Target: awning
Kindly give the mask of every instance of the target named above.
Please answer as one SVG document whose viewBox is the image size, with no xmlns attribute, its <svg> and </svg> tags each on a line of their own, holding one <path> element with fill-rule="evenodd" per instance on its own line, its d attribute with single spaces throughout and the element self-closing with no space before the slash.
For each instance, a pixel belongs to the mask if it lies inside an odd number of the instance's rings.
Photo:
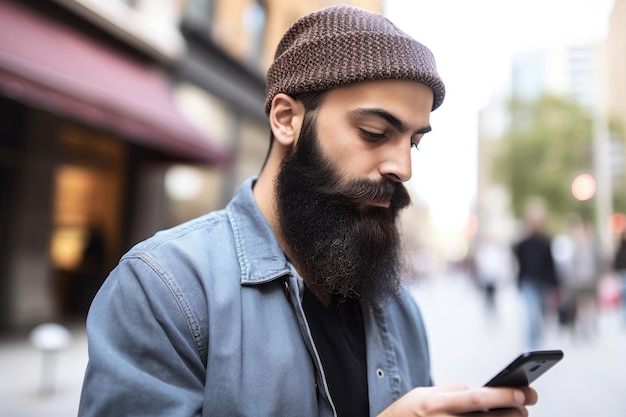
<svg viewBox="0 0 626 417">
<path fill-rule="evenodd" d="M 178 112 L 167 77 L 154 68 L 131 59 L 86 37 L 79 32 L 52 20 L 28 8 L 6 0 L 0 0 L 0 93 L 11 98 L 117 134 L 142 146 L 156 149 L 175 157 L 208 162 L 225 162 L 229 160 L 230 154 L 193 125 Z"/>
</svg>

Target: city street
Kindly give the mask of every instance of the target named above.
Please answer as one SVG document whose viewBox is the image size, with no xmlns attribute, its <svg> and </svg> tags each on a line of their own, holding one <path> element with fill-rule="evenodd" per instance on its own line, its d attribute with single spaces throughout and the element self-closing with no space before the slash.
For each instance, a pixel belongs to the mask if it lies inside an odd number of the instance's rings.
<svg viewBox="0 0 626 417">
<path fill-rule="evenodd" d="M 453 273 L 427 279 L 411 288 L 421 307 L 429 333 L 433 374 L 437 385 L 463 383 L 473 387 L 480 386 L 521 352 L 523 344 L 522 336 L 523 322 L 522 310 L 515 287 L 510 285 L 503 288 L 497 294 L 495 312 L 487 309 L 479 292 L 465 275 Z M 575 339 L 559 329 L 555 321 L 548 321 L 544 348 L 558 348 L 565 352 L 565 359 L 532 385 L 539 391 L 540 402 L 531 409 L 531 417 L 622 417 L 626 415 L 626 363 L 626 327 L 615 312 L 603 312 L 600 318 L 597 338 L 588 341 Z M 67 350 L 58 353 L 49 370 L 54 382 L 54 393 L 42 393 L 42 353 L 35 350 L 27 340 L 0 339 L 0 416 L 5 417 L 70 417 L 76 415 L 82 377 L 87 358 L 85 334 L 81 328 L 72 328 L 73 342 Z"/>
<path fill-rule="evenodd" d="M 523 350 L 523 309 L 515 286 L 510 284 L 499 291 L 496 298 L 496 313 L 487 309 L 481 294 L 466 276 L 459 274 L 450 274 L 427 280 L 414 287 L 413 291 L 421 307 L 430 338 L 433 376 L 437 385 L 463 383 L 473 387 L 481 386 Z M 621 417 L 626 416 L 626 361 L 624 357 L 626 350 L 626 327 L 616 311 L 600 313 L 597 336 L 592 340 L 580 340 L 559 328 L 554 316 L 546 325 L 545 338 L 542 349 L 562 349 L 565 354 L 564 359 L 533 384 L 539 394 L 539 403 L 530 410 L 531 417 Z"/>
</svg>

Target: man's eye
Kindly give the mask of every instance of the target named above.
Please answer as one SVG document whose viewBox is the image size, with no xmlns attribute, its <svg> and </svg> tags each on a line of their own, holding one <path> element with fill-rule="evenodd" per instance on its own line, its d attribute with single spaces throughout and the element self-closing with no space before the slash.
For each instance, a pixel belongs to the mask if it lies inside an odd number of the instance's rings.
<svg viewBox="0 0 626 417">
<path fill-rule="evenodd" d="M 419 149 L 418 145 L 420 145 L 416 142 L 411 142 L 411 149 L 419 150 Z"/>
<path fill-rule="evenodd" d="M 373 142 L 377 142 L 382 140 L 386 137 L 384 133 L 372 132 L 364 129 L 360 129 L 361 134 L 363 138 L 367 141 Z"/>
</svg>

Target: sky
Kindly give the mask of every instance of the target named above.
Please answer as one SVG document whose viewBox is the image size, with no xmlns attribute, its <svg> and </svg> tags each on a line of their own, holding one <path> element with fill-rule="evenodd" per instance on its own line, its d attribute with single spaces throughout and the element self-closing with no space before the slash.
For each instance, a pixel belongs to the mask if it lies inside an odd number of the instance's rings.
<svg viewBox="0 0 626 417">
<path fill-rule="evenodd" d="M 417 196 L 428 204 L 435 227 L 449 231 L 461 230 L 466 224 L 475 199 L 476 187 L 478 113 L 492 98 L 505 96 L 509 83 L 511 58 L 518 52 L 537 50 L 548 46 L 571 45 L 603 40 L 608 29 L 608 21 L 614 0 L 385 0 L 385 15 L 400 28 L 432 50 L 435 56 L 439 73 L 446 86 L 446 97 L 442 106 L 431 114 L 432 131 L 420 142 L 420 151 L 414 151 L 412 179 L 409 186 Z"/>
</svg>

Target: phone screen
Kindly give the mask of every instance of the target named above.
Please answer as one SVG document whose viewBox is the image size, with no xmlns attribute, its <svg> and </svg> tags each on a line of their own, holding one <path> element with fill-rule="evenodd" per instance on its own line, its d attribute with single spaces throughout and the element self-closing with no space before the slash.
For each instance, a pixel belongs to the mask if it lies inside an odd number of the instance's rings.
<svg viewBox="0 0 626 417">
<path fill-rule="evenodd" d="M 531 351 L 523 353 L 488 382 L 484 385 L 492 387 L 520 387 L 529 385 L 563 358 L 564 354 L 561 350 L 546 350 L 542 351 Z"/>
</svg>

